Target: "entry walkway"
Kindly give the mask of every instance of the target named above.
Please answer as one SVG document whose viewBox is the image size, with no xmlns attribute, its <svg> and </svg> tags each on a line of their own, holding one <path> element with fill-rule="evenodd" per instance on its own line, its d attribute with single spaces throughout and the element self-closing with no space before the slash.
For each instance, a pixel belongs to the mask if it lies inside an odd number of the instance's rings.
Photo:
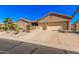
<svg viewBox="0 0 79 59">
<path fill-rule="evenodd" d="M 79 34 L 71 33 L 61 33 L 57 31 L 47 30 L 35 30 L 29 33 L 22 33 L 22 35 L 18 36 L 20 35 L 7 34 L 4 32 L 0 33 L 0 51 L 4 51 L 10 53 L 17 54 L 15 53 L 19 54 L 17 53 L 22 54 L 20 53 L 27 54 L 40 54 L 38 53 L 43 54 L 48 54 L 46 53 L 53 54 L 61 54 L 66 53 L 64 54 L 75 53 L 79 53 Z"/>
</svg>

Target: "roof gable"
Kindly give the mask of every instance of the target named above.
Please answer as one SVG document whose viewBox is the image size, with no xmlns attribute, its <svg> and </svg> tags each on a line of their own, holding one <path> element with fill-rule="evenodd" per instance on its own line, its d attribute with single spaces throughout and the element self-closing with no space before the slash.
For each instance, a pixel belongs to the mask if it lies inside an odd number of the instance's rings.
<svg viewBox="0 0 79 59">
<path fill-rule="evenodd" d="M 31 21 L 23 18 L 20 18 L 20 19 L 15 22 L 17 22 L 22 20 L 22 21 L 26 22 L 30 22 Z"/>
<path fill-rule="evenodd" d="M 44 20 L 51 22 L 52 22 L 55 21 L 53 22 L 62 21 L 69 21 L 72 17 L 67 16 L 60 14 L 53 13 L 49 13 L 43 17 L 39 20 L 36 21 L 46 21 Z M 51 18 L 51 17 L 56 19 L 48 19 L 49 17 Z M 62 18 L 63 19 L 58 19 L 58 18 Z M 48 20 L 46 20 L 46 19 L 47 19 Z"/>
</svg>

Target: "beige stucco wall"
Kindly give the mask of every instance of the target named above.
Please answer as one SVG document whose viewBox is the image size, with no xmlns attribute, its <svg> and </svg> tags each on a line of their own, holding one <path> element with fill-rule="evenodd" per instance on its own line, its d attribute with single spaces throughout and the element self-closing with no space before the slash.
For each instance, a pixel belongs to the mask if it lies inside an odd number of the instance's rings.
<svg viewBox="0 0 79 59">
<path fill-rule="evenodd" d="M 69 26 L 68 22 L 69 24 L 68 19 L 63 18 L 58 16 L 52 15 L 53 16 L 48 16 L 44 18 L 39 21 L 40 23 L 45 22 L 47 21 L 47 25 L 50 26 L 62 26 L 63 29 L 66 30 L 70 27 Z"/>
<path fill-rule="evenodd" d="M 21 21 L 17 21 L 16 24 L 20 27 L 24 29 L 26 29 L 26 27 L 27 23 L 25 21 L 19 20 Z"/>
<path fill-rule="evenodd" d="M 76 23 L 77 26 L 76 29 L 79 30 L 79 23 Z"/>
</svg>

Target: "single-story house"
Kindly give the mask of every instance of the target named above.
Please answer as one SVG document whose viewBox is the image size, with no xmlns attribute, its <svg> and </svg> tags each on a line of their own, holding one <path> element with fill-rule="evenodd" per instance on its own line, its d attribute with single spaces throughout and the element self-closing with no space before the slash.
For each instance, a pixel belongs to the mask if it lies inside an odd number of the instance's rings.
<svg viewBox="0 0 79 59">
<path fill-rule="evenodd" d="M 31 21 L 23 18 L 20 18 L 17 22 L 16 20 L 16 24 L 21 28 L 25 30 L 27 25 L 27 24 Z"/>
<path fill-rule="evenodd" d="M 25 29 L 26 29 L 27 24 L 30 23 L 32 25 L 37 26 L 38 26 L 38 27 L 43 25 L 40 24 L 46 24 L 48 30 L 49 26 L 50 28 L 54 27 L 57 28 L 62 27 L 62 29 L 67 30 L 71 29 L 70 28 L 70 20 L 72 17 L 71 16 L 67 16 L 62 14 L 52 13 L 51 12 L 49 13 L 38 20 L 36 21 L 32 21 L 22 18 L 21 18 L 17 21 L 16 22 L 16 23 L 20 28 Z"/>
<path fill-rule="evenodd" d="M 69 29 L 69 22 L 72 17 L 70 16 L 66 16 L 61 14 L 53 13 L 49 12 L 51 13 L 49 13 L 40 19 L 38 21 L 39 25 L 40 24 L 46 23 L 47 27 L 49 26 L 53 26 L 60 27 L 61 25 L 62 29 L 67 30 Z"/>
</svg>

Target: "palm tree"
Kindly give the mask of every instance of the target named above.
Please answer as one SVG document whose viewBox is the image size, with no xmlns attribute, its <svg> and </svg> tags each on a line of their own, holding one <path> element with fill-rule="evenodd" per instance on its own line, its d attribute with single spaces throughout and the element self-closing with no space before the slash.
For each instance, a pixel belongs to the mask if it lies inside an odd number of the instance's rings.
<svg viewBox="0 0 79 59">
<path fill-rule="evenodd" d="M 17 32 L 15 33 L 19 33 L 20 28 L 15 24 L 13 22 L 11 19 L 12 18 L 5 18 L 4 21 L 3 21 L 5 25 L 4 26 L 7 31 L 12 30 Z"/>
<path fill-rule="evenodd" d="M 12 18 L 5 18 L 3 22 L 6 24 L 8 23 L 9 24 L 14 22 L 10 19 Z"/>
<path fill-rule="evenodd" d="M 73 18 L 78 12 L 79 14 L 79 6 L 77 6 L 77 8 L 72 15 Z"/>
<path fill-rule="evenodd" d="M 73 18 L 78 12 L 79 14 L 79 6 L 78 4 L 77 8 L 72 15 Z M 71 26 L 74 26 L 73 30 L 76 30 L 76 23 Z"/>
<path fill-rule="evenodd" d="M 4 22 L 6 30 L 10 30 L 12 23 L 13 25 L 13 20 L 12 22 L 11 18 L 5 18 L 3 22 Z"/>
</svg>

